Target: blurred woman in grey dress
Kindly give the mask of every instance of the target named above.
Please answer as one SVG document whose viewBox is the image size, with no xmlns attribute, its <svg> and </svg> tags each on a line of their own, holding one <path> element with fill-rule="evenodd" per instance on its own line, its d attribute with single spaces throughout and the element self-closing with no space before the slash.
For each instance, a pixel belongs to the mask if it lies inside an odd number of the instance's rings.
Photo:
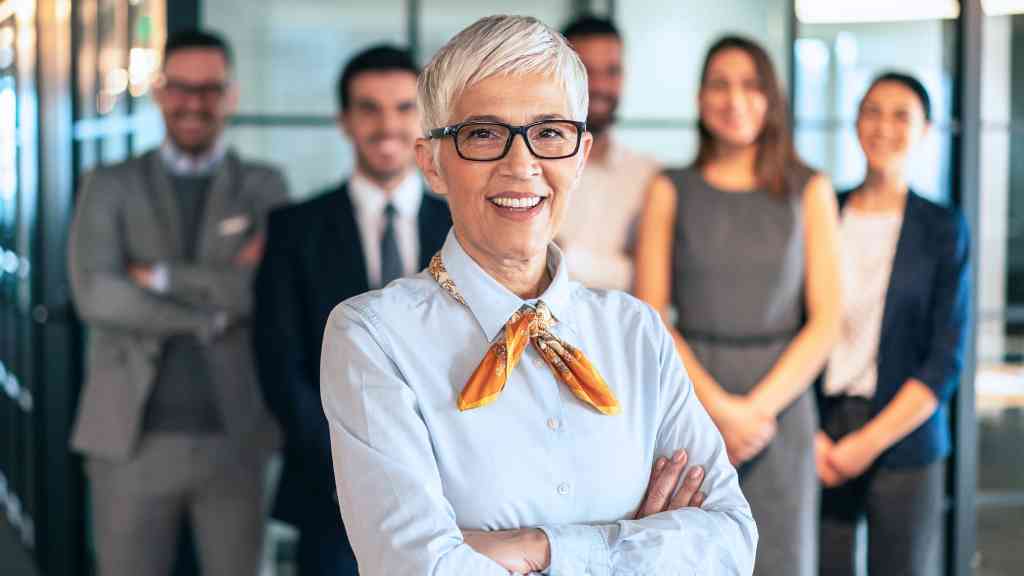
<svg viewBox="0 0 1024 576">
<path fill-rule="evenodd" d="M 703 67 L 699 97 L 701 146 L 693 166 L 664 174 L 652 183 L 639 235 L 636 294 L 663 312 L 673 331 L 677 347 L 699 395 L 723 435 L 731 460 L 739 467 L 741 487 L 750 502 L 761 536 L 754 573 L 760 576 L 810 576 L 816 572 L 818 493 L 813 447 L 817 421 L 811 384 L 823 367 L 837 337 L 840 317 L 836 197 L 826 177 L 813 173 L 796 155 L 787 123 L 785 101 L 767 53 L 754 42 L 729 36 L 711 46 Z"/>
</svg>

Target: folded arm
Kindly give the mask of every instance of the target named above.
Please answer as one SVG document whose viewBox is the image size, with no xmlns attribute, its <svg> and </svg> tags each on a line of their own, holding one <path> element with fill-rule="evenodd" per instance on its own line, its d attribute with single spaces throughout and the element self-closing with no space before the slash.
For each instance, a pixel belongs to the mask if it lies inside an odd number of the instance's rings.
<svg viewBox="0 0 1024 576">
<path fill-rule="evenodd" d="M 69 236 L 69 272 L 73 298 L 78 312 L 87 323 L 153 335 L 193 334 L 204 336 L 216 330 L 216 321 L 210 310 L 182 304 L 157 295 L 137 285 L 128 274 L 122 229 L 120 199 L 123 195 L 121 184 L 109 176 L 98 172 L 87 179 L 77 205 Z"/>
<path fill-rule="evenodd" d="M 678 508 L 641 519 L 624 520 L 608 525 L 568 525 L 543 527 L 551 542 L 551 566 L 546 573 L 555 576 L 589 573 L 596 576 L 626 573 L 725 575 L 751 574 L 758 535 L 748 504 L 739 487 L 737 474 L 729 461 L 721 435 L 697 398 L 675 349 L 673 339 L 652 309 L 649 317 L 657 338 L 651 343 L 660 353 L 661 394 L 664 399 L 664 409 L 658 436 L 658 456 L 669 456 L 679 447 L 685 447 L 689 463 L 703 467 L 705 477 L 702 489 L 706 496 L 700 508 L 692 507 Z"/>
</svg>

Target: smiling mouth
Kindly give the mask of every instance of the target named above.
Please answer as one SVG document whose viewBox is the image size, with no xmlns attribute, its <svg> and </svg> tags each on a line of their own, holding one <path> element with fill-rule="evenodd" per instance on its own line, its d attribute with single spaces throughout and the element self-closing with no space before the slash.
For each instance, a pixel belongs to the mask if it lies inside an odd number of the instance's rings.
<svg viewBox="0 0 1024 576">
<path fill-rule="evenodd" d="M 496 197 L 488 199 L 492 204 L 498 207 L 518 211 L 527 211 L 541 204 L 547 197 L 532 196 L 530 197 L 522 197 L 518 198 L 508 197 Z"/>
</svg>

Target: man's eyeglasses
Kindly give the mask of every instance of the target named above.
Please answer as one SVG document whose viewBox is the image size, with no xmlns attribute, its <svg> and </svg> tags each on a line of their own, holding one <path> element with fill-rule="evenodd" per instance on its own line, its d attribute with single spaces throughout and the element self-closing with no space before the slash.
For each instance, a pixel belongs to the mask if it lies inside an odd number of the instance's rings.
<svg viewBox="0 0 1024 576">
<path fill-rule="evenodd" d="M 566 120 L 543 120 L 525 125 L 515 126 L 503 123 L 472 121 L 430 130 L 427 134 L 432 140 L 452 136 L 456 151 L 461 158 L 472 161 L 495 161 L 505 157 L 511 148 L 514 137 L 518 134 L 522 135 L 529 151 L 539 159 L 561 159 L 573 156 L 578 152 L 583 134 L 586 130 L 586 122 Z"/>
<path fill-rule="evenodd" d="M 169 96 L 176 99 L 182 99 L 191 96 L 196 96 L 205 101 L 215 101 L 223 97 L 229 85 L 229 82 L 188 83 L 177 80 L 165 79 L 160 85 L 161 89 Z"/>
</svg>

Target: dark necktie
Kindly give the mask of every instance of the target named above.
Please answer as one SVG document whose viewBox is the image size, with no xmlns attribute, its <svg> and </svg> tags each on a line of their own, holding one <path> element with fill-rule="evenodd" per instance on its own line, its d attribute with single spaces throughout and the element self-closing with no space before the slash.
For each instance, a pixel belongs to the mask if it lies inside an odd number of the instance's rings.
<svg viewBox="0 0 1024 576">
<path fill-rule="evenodd" d="M 399 249 L 395 223 L 397 211 L 393 204 L 388 203 L 385 208 L 385 226 L 381 241 L 381 264 L 380 287 L 385 286 L 392 281 L 403 276 L 403 267 Z"/>
</svg>

